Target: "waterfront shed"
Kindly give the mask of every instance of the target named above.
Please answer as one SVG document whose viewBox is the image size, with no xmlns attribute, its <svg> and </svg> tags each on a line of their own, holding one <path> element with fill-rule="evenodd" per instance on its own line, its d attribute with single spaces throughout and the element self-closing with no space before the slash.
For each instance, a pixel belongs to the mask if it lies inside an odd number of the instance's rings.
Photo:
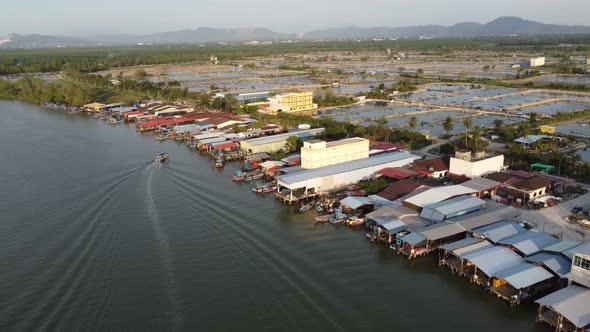
<svg viewBox="0 0 590 332">
<path fill-rule="evenodd" d="M 517 304 L 527 298 L 539 293 L 552 287 L 552 283 L 554 276 L 542 267 L 532 264 L 523 262 L 523 263 L 508 267 L 495 273 L 490 291 L 500 297 L 508 301 L 512 304 Z"/>
<path fill-rule="evenodd" d="M 491 278 L 498 272 L 510 267 L 524 262 L 523 258 L 509 248 L 498 246 L 494 246 L 473 252 L 463 257 L 467 263 L 464 272 L 467 275 L 476 283 L 487 287 Z"/>
<path fill-rule="evenodd" d="M 401 247 L 398 249 L 410 259 L 427 254 L 432 251 L 445 244 L 459 240 L 465 237 L 466 230 L 462 226 L 455 223 L 443 222 L 441 223 L 424 227 L 413 232 L 401 238 L 398 244 Z"/>
<path fill-rule="evenodd" d="M 567 331 L 582 332 L 590 329 L 590 289 L 574 285 L 570 286 L 548 295 L 536 301 L 539 305 L 537 321 L 545 322 L 552 326 L 556 327 L 556 331 Z"/>
</svg>

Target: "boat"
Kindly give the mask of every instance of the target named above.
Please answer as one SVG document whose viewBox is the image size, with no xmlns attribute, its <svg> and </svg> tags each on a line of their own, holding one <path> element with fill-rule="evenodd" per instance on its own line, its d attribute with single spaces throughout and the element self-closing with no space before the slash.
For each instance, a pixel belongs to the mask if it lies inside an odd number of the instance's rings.
<svg viewBox="0 0 590 332">
<path fill-rule="evenodd" d="M 329 219 L 329 222 L 334 225 L 342 224 L 344 221 L 345 220 L 337 217 L 338 216 L 334 216 Z"/>
<path fill-rule="evenodd" d="M 155 158 L 155 162 L 161 163 L 167 160 L 168 159 L 168 155 L 166 153 L 162 153 L 160 154 Z"/>
<path fill-rule="evenodd" d="M 265 176 L 264 175 L 263 173 L 253 173 L 248 175 L 247 174 L 244 178 L 244 181 L 251 181 L 261 179 Z"/>
<path fill-rule="evenodd" d="M 221 158 L 217 158 L 215 162 L 215 167 L 218 168 L 223 168 L 225 163 L 223 159 Z"/>
<path fill-rule="evenodd" d="M 330 215 L 320 215 L 322 216 L 317 216 L 314 218 L 316 223 L 325 223 L 330 221 L 331 217 Z"/>
<path fill-rule="evenodd" d="M 262 184 L 264 185 L 257 186 L 256 188 L 252 188 L 253 191 L 257 193 L 269 193 L 273 192 L 277 190 L 277 187 L 274 185 L 266 184 Z"/>
<path fill-rule="evenodd" d="M 299 210 L 301 212 L 305 212 L 309 210 L 314 207 L 315 203 L 316 202 L 311 202 L 301 206 Z"/>
<path fill-rule="evenodd" d="M 351 217 L 345 222 L 345 225 L 351 227 L 351 228 L 363 226 L 365 223 L 365 222 L 364 218 L 359 218 L 355 216 Z"/>
</svg>

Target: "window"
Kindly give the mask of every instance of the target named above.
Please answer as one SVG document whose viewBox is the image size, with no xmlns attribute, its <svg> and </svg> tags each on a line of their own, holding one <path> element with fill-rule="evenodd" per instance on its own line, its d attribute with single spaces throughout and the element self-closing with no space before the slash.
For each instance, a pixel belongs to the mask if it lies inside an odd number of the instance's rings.
<svg viewBox="0 0 590 332">
<path fill-rule="evenodd" d="M 574 265 L 586 270 L 590 271 L 590 260 L 577 256 L 575 256 L 574 261 Z"/>
</svg>

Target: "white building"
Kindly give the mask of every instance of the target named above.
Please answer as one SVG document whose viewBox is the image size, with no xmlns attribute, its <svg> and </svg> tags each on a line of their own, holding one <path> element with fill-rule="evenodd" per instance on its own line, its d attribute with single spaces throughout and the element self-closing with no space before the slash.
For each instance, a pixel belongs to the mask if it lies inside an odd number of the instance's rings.
<svg viewBox="0 0 590 332">
<path fill-rule="evenodd" d="M 572 249 L 571 250 L 574 254 L 572 262 L 572 266 L 570 275 L 570 280 L 576 283 L 584 286 L 590 288 L 590 243 L 586 242 L 586 243 Z"/>
<path fill-rule="evenodd" d="M 449 173 L 456 175 L 470 177 L 479 177 L 487 174 L 499 172 L 505 169 L 504 162 L 504 155 L 499 155 L 494 157 L 489 158 L 475 161 L 471 161 L 454 158 L 450 158 Z"/>
<path fill-rule="evenodd" d="M 420 158 L 407 152 L 394 152 L 347 162 L 313 169 L 307 169 L 284 175 L 277 177 L 279 189 L 289 189 L 290 200 L 293 200 L 294 191 L 301 191 L 301 194 L 306 195 L 310 192 L 315 193 L 324 193 L 342 189 L 350 185 L 355 184 L 362 180 L 373 178 L 377 171 L 389 167 L 399 167 L 407 165 Z"/>
<path fill-rule="evenodd" d="M 545 57 L 539 57 L 535 58 L 531 58 L 530 61 L 530 66 L 533 67 L 537 67 L 545 65 Z"/>
<path fill-rule="evenodd" d="M 332 142 L 326 142 L 322 140 L 311 140 L 304 143 L 301 149 L 301 165 L 303 169 L 312 169 L 370 157 L 369 156 L 369 140 L 361 138 L 350 138 Z"/>
</svg>

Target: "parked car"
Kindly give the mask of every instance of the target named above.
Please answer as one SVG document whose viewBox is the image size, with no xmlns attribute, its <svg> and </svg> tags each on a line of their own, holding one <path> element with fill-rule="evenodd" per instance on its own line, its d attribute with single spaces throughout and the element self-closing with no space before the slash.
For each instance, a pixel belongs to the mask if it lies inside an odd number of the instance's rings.
<svg viewBox="0 0 590 332">
<path fill-rule="evenodd" d="M 574 207 L 571 211 L 571 212 L 576 214 L 583 211 L 583 207 L 581 206 L 578 206 Z"/>
</svg>

